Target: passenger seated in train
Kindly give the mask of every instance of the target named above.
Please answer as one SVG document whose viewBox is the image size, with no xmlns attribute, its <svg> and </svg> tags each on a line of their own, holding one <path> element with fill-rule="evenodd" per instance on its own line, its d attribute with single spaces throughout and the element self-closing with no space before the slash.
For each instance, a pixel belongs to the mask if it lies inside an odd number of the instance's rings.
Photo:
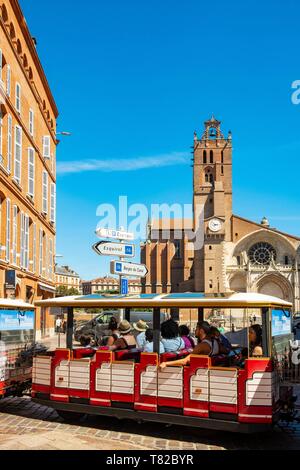
<svg viewBox="0 0 300 470">
<path fill-rule="evenodd" d="M 216 327 L 212 326 L 210 330 L 210 334 L 224 347 L 228 354 L 232 349 L 232 346 L 230 342 L 225 336 L 221 334 L 220 330 Z"/>
<path fill-rule="evenodd" d="M 249 356 L 252 357 L 256 357 L 263 356 L 262 341 L 262 328 L 260 325 L 256 324 L 250 327 L 249 332 L 249 347 L 250 345 L 249 352 Z"/>
<path fill-rule="evenodd" d="M 166 353 L 171 353 L 180 351 L 185 349 L 185 345 L 184 340 L 180 337 L 178 324 L 174 320 L 170 319 L 161 324 L 161 334 L 162 338 L 161 341 L 164 347 Z"/>
<path fill-rule="evenodd" d="M 145 335 L 148 329 L 148 326 L 146 322 L 142 320 L 140 320 L 136 323 L 133 323 L 133 326 L 136 332 L 137 331 L 139 333 L 136 339 L 137 344 L 139 349 L 143 350 L 146 344 L 146 339 Z"/>
<path fill-rule="evenodd" d="M 118 329 L 118 323 L 116 318 L 114 317 L 112 317 L 108 326 L 108 331 L 109 329 L 111 333 L 109 336 L 105 336 L 102 338 L 101 338 L 99 346 L 105 346 L 109 347 L 114 345 L 115 342 L 120 336 Z"/>
<path fill-rule="evenodd" d="M 82 335 L 80 338 L 80 342 L 81 348 L 85 348 L 90 349 L 94 347 L 95 345 L 91 337 L 87 335 Z"/>
<path fill-rule="evenodd" d="M 226 354 L 226 351 L 222 344 L 217 341 L 211 334 L 211 329 L 210 325 L 206 322 L 201 322 L 197 324 L 196 332 L 196 336 L 199 340 L 199 344 L 195 347 L 192 353 L 194 355 L 199 355 L 212 357 L 221 354 Z M 169 366 L 185 366 L 190 363 L 191 355 L 190 355 L 185 358 L 180 360 L 168 362 L 161 363 L 159 368 L 163 369 Z"/>
<path fill-rule="evenodd" d="M 137 348 L 137 344 L 135 338 L 132 333 L 132 327 L 130 323 L 126 320 L 123 320 L 120 324 L 118 328 L 118 329 L 120 336 L 109 349 L 112 351 L 119 351 L 124 350 L 133 349 Z"/>
<path fill-rule="evenodd" d="M 154 337 L 153 330 L 151 329 L 147 329 L 145 333 L 145 338 L 146 342 L 143 351 L 146 353 L 153 353 L 154 347 Z M 165 349 L 163 344 L 160 340 L 160 354 L 164 354 L 165 353 Z"/>
<path fill-rule="evenodd" d="M 195 342 L 190 333 L 190 330 L 187 325 L 182 325 L 180 326 L 179 327 L 179 333 L 185 344 L 185 349 L 190 350 L 190 349 L 194 349 L 195 345 Z"/>
</svg>

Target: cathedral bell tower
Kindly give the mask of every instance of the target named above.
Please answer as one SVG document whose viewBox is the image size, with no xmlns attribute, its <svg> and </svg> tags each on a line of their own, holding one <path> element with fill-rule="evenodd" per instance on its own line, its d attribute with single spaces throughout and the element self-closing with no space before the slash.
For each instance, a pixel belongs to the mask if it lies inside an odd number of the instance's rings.
<svg viewBox="0 0 300 470">
<path fill-rule="evenodd" d="M 202 210 L 204 214 L 204 226 L 199 227 L 204 231 L 204 246 L 195 251 L 195 291 L 209 293 L 221 293 L 225 291 L 223 267 L 224 253 L 224 242 L 231 240 L 232 196 L 232 137 L 230 132 L 226 139 L 221 130 L 221 122 L 213 117 L 205 123 L 205 130 L 200 140 L 195 132 L 194 139 L 194 181 L 193 185 L 194 201 L 194 227 L 199 226 L 198 215 Z"/>
</svg>

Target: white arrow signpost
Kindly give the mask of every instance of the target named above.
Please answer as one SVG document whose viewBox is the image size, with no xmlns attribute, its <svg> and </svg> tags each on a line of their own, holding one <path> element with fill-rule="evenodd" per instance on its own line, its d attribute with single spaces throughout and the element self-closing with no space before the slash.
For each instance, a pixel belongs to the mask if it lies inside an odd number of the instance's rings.
<svg viewBox="0 0 300 470">
<path fill-rule="evenodd" d="M 132 244 L 119 243 L 113 242 L 108 242 L 103 241 L 96 243 L 93 247 L 94 251 L 98 254 L 102 256 L 115 256 L 132 258 L 135 257 L 135 246 Z"/>
<path fill-rule="evenodd" d="M 111 264 L 111 274 L 126 275 L 143 278 L 147 275 L 148 271 L 147 267 L 144 265 L 119 261 L 112 261 Z"/>
<path fill-rule="evenodd" d="M 105 238 L 119 240 L 134 241 L 134 235 L 135 234 L 126 232 L 123 230 L 118 230 L 102 228 L 98 228 L 96 231 L 97 236 L 100 238 Z"/>
<path fill-rule="evenodd" d="M 134 241 L 134 234 L 126 232 L 122 227 L 118 230 L 106 228 L 98 228 L 96 231 L 97 236 L 100 238 L 108 239 L 108 241 L 101 241 L 93 246 L 94 251 L 99 255 L 104 256 L 119 256 L 119 263 L 123 263 L 124 258 L 131 258 L 135 257 L 135 246 L 125 242 Z M 128 273 L 119 271 L 114 274 L 119 274 L 119 291 L 121 295 L 128 295 L 128 280 L 123 277 Z M 111 241 L 109 240 L 118 240 L 119 243 Z M 123 313 L 121 312 L 121 318 Z"/>
</svg>

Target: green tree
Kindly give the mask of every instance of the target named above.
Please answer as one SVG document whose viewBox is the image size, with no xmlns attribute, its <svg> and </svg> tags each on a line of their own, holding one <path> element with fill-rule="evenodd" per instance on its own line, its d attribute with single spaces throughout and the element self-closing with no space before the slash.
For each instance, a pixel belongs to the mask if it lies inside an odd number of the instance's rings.
<svg viewBox="0 0 300 470">
<path fill-rule="evenodd" d="M 80 295 L 79 291 L 77 289 L 73 288 L 69 288 L 66 286 L 58 286 L 56 290 L 56 295 L 57 297 L 74 296 Z"/>
</svg>

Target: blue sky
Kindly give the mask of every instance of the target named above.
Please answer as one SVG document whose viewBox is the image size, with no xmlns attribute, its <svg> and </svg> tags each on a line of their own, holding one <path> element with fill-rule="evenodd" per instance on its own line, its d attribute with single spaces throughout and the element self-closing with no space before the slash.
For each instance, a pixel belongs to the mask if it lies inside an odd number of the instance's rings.
<svg viewBox="0 0 300 470">
<path fill-rule="evenodd" d="M 38 39 L 38 51 L 60 111 L 58 130 L 72 132 L 72 136 L 63 138 L 57 153 L 60 169 L 77 166 L 77 172 L 58 174 L 57 185 L 58 204 L 57 251 L 65 257 L 58 262 L 72 266 L 85 280 L 109 272 L 109 261 L 97 257 L 90 247 L 97 239 L 94 233 L 98 220 L 96 210 L 100 203 L 117 204 L 119 195 L 127 195 L 130 203 L 192 203 L 192 169 L 186 156 L 190 151 L 194 130 L 202 133 L 203 123 L 213 112 L 222 122 L 225 133 L 232 129 L 234 148 L 234 213 L 259 222 L 264 215 L 269 217 L 271 224 L 281 230 L 300 236 L 299 190 L 300 120 L 300 106 L 291 104 L 292 82 L 300 78 L 299 2 L 290 0 L 258 1 L 216 0 L 212 3 L 199 0 L 178 1 L 94 0 L 85 3 L 74 0 L 20 1 L 32 35 Z M 87 171 L 86 166 L 92 159 L 94 169 Z"/>
</svg>

